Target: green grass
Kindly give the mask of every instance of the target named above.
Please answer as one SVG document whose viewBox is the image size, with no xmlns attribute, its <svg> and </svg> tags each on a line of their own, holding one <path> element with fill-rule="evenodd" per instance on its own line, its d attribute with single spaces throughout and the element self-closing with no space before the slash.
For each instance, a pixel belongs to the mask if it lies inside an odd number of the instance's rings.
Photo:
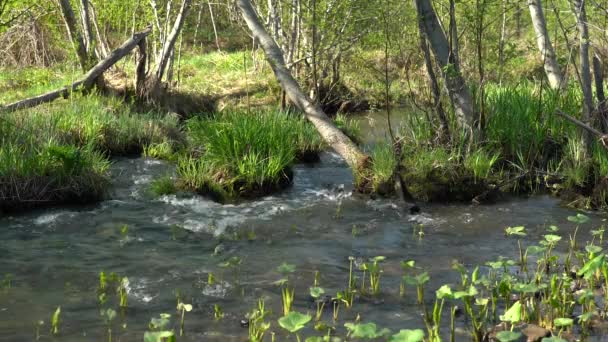
<svg viewBox="0 0 608 342">
<path fill-rule="evenodd" d="M 349 118 L 345 115 L 340 113 L 341 114 L 337 114 L 333 121 L 337 128 L 338 128 L 354 142 L 357 143 L 361 143 L 363 138 L 359 122 Z"/>
<path fill-rule="evenodd" d="M 397 165 L 397 161 L 391 144 L 387 143 L 377 143 L 372 149 L 370 154 L 372 159 L 371 171 L 372 175 L 372 190 L 376 193 L 387 195 L 393 193 L 394 189 L 394 176 Z"/>
<path fill-rule="evenodd" d="M 67 203 L 79 203 L 95 201 L 101 199 L 109 186 L 109 156 L 142 152 L 146 146 L 153 144 L 173 144 L 181 138 L 176 119 L 152 113 L 133 113 L 130 106 L 126 105 L 119 99 L 101 97 L 94 94 L 86 97 L 80 96 L 30 109 L 4 114 L 0 122 L 0 202 L 0 208 L 7 210 Z"/>
<path fill-rule="evenodd" d="M 161 196 L 175 194 L 178 190 L 176 186 L 175 181 L 169 176 L 166 176 L 153 180 L 150 186 L 150 190 L 153 195 L 157 196 Z"/>
<path fill-rule="evenodd" d="M 250 113 L 238 111 L 218 113 L 207 119 L 197 118 L 189 120 L 187 124 L 192 151 L 192 156 L 179 158 L 178 173 L 181 185 L 189 189 L 204 193 L 211 192 L 219 193 L 219 197 L 232 197 L 261 195 L 285 186 L 291 181 L 290 166 L 295 162 L 298 155 L 307 152 L 318 152 L 322 145 L 315 131 L 302 117 L 275 111 L 267 111 Z"/>
</svg>

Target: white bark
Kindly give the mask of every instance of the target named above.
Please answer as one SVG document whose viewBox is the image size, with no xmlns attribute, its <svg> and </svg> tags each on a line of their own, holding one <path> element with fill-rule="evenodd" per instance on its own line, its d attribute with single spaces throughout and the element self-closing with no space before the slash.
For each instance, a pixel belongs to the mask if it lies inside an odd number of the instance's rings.
<svg viewBox="0 0 608 342">
<path fill-rule="evenodd" d="M 161 81 L 166 70 L 166 68 L 178 37 L 181 30 L 185 21 L 185 19 L 191 0 L 183 0 L 178 14 L 176 18 L 171 32 L 167 35 L 163 45 L 162 51 L 157 65 L 156 72 L 156 78 Z"/>
<path fill-rule="evenodd" d="M 535 31 L 537 44 L 543 61 L 544 69 L 550 85 L 552 89 L 559 89 L 563 84 L 563 76 L 558 63 L 555 52 L 551 43 L 550 37 L 547 29 L 545 17 L 543 11 L 541 0 L 528 0 L 528 4 L 532 22 Z"/>
</svg>

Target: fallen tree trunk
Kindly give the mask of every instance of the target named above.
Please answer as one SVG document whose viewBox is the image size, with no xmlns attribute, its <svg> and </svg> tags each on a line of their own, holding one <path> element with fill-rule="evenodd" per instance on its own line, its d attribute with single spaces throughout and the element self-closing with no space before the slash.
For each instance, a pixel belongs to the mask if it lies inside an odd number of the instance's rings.
<svg viewBox="0 0 608 342">
<path fill-rule="evenodd" d="M 604 147 L 608 149 L 608 135 L 601 132 L 588 124 L 581 121 L 565 113 L 559 109 L 557 109 L 556 112 L 558 115 L 562 117 L 591 134 L 597 136 L 600 141 Z"/>
<path fill-rule="evenodd" d="M 87 90 L 91 88 L 97 78 L 103 74 L 108 69 L 129 53 L 144 39 L 151 33 L 151 26 L 144 30 L 135 34 L 128 40 L 110 54 L 108 57 L 101 61 L 91 69 L 80 79 L 68 86 L 40 95 L 23 100 L 4 106 L 0 107 L 0 111 L 4 112 L 33 107 L 45 103 L 50 102 L 60 97 L 66 98 L 74 91 L 81 87 L 82 90 Z"/>
<path fill-rule="evenodd" d="M 347 163 L 353 170 L 355 174 L 366 175 L 369 170 L 369 164 L 370 158 L 360 150 L 356 144 L 334 125 L 330 118 L 323 112 L 319 105 L 306 96 L 297 82 L 291 74 L 285 63 L 283 53 L 277 44 L 266 31 L 260 22 L 258 17 L 249 0 L 238 0 L 237 4 L 241 11 L 243 17 L 254 37 L 259 42 L 263 49 L 274 73 L 282 88 L 293 103 L 304 112 L 306 117 L 316 128 L 323 139 L 339 154 L 345 159 Z M 360 182 L 366 182 L 362 179 L 357 180 L 359 186 L 366 186 Z"/>
</svg>

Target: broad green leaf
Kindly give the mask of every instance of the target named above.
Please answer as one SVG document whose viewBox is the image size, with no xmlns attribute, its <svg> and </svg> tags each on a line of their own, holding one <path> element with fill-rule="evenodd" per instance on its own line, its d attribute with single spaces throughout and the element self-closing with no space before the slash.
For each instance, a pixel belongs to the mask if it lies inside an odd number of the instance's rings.
<svg viewBox="0 0 608 342">
<path fill-rule="evenodd" d="M 310 290 L 310 296 L 316 299 L 317 298 L 318 298 L 325 294 L 325 290 L 323 288 L 319 287 L 311 287 Z"/>
<path fill-rule="evenodd" d="M 526 236 L 525 226 L 518 226 L 516 227 L 507 227 L 505 230 L 506 234 L 509 236 Z"/>
<path fill-rule="evenodd" d="M 574 322 L 573 319 L 569 318 L 557 318 L 554 320 L 554 324 L 555 326 L 560 328 L 572 326 Z"/>
<path fill-rule="evenodd" d="M 173 331 L 162 331 L 158 332 L 145 332 L 144 335 L 144 342 L 171 342 L 175 341 L 175 335 Z"/>
<path fill-rule="evenodd" d="M 279 325 L 283 328 L 287 330 L 292 333 L 294 333 L 300 330 L 305 327 L 305 326 L 312 318 L 311 316 L 306 314 L 302 314 L 298 312 L 293 311 L 278 320 Z"/>
<path fill-rule="evenodd" d="M 558 337 L 552 336 L 554 337 L 546 337 L 541 340 L 541 342 L 569 342 L 566 340 Z"/>
<path fill-rule="evenodd" d="M 496 338 L 501 342 L 510 342 L 519 341 L 521 338 L 523 336 L 521 332 L 509 331 L 501 331 L 496 334 Z"/>
<path fill-rule="evenodd" d="M 577 275 L 579 276 L 583 276 L 587 278 L 591 277 L 598 269 L 602 267 L 605 258 L 605 254 L 602 254 L 597 256 L 589 261 L 578 271 Z"/>
<path fill-rule="evenodd" d="M 505 322 L 516 323 L 520 322 L 522 319 L 522 304 L 518 301 L 517 300 L 505 313 L 505 314 L 500 316 L 500 320 Z"/>
<path fill-rule="evenodd" d="M 551 244 L 555 244 L 561 240 L 563 238 L 559 237 L 561 236 L 550 234 L 544 236 L 545 240 L 546 241 Z"/>
<path fill-rule="evenodd" d="M 414 277 L 415 276 L 403 276 L 403 281 L 407 284 L 413 286 L 418 286 L 423 285 L 429 281 L 430 279 L 429 274 L 425 272 L 423 273 L 418 275 Z"/>
<path fill-rule="evenodd" d="M 600 246 L 592 245 L 587 245 L 585 248 L 585 249 L 587 252 L 588 253 L 596 255 L 602 251 L 602 249 Z"/>
<path fill-rule="evenodd" d="M 547 229 L 547 231 L 554 233 L 560 230 L 559 229 L 558 227 L 554 225 L 550 225 Z"/>
<path fill-rule="evenodd" d="M 401 261 L 400 264 L 402 268 L 403 269 L 405 270 L 410 268 L 414 268 L 415 266 L 415 261 L 413 260 L 409 260 L 407 261 Z"/>
<path fill-rule="evenodd" d="M 529 246 L 527 249 L 528 254 L 533 255 L 540 255 L 546 252 L 547 248 L 543 246 L 539 246 L 533 245 L 534 246 Z"/>
<path fill-rule="evenodd" d="M 400 330 L 398 334 L 393 335 L 389 340 L 389 342 L 421 342 L 424 340 L 425 334 L 423 330 L 419 329 L 414 330 L 404 329 L 405 330 Z"/>
<path fill-rule="evenodd" d="M 470 286 L 467 290 L 454 292 L 454 298 L 456 299 L 460 299 L 466 297 L 473 297 L 477 295 L 478 293 L 477 289 L 473 286 Z"/>
<path fill-rule="evenodd" d="M 282 263 L 277 269 L 278 272 L 284 274 L 292 273 L 295 272 L 296 267 L 295 265 L 286 263 Z"/>
<path fill-rule="evenodd" d="M 589 221 L 590 220 L 589 217 L 588 217 L 580 213 L 575 216 L 570 216 L 568 217 L 568 221 L 575 223 L 579 225 L 583 224 Z"/>
<path fill-rule="evenodd" d="M 390 331 L 387 329 L 378 330 L 378 328 L 376 324 L 372 322 L 363 324 L 363 323 L 356 324 L 352 323 L 345 323 L 344 325 L 349 331 L 351 336 L 355 338 L 365 338 L 372 339 L 381 337 L 390 334 Z"/>
<path fill-rule="evenodd" d="M 446 284 L 436 291 L 436 297 L 439 299 L 443 299 L 445 298 L 450 299 L 454 297 L 452 290 L 450 286 Z"/>
<path fill-rule="evenodd" d="M 387 259 L 386 258 L 385 256 L 377 256 L 373 258 L 372 257 L 371 261 L 377 263 L 381 262 Z"/>
</svg>

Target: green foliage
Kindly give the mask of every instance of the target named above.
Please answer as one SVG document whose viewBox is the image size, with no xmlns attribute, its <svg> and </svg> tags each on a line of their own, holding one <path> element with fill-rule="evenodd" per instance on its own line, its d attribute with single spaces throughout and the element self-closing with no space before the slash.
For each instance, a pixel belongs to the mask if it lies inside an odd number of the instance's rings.
<svg viewBox="0 0 608 342">
<path fill-rule="evenodd" d="M 337 114 L 333 121 L 337 128 L 339 129 L 352 140 L 357 143 L 360 143 L 362 140 L 362 135 L 360 126 L 358 121 L 352 119 L 341 113 Z"/>
</svg>

